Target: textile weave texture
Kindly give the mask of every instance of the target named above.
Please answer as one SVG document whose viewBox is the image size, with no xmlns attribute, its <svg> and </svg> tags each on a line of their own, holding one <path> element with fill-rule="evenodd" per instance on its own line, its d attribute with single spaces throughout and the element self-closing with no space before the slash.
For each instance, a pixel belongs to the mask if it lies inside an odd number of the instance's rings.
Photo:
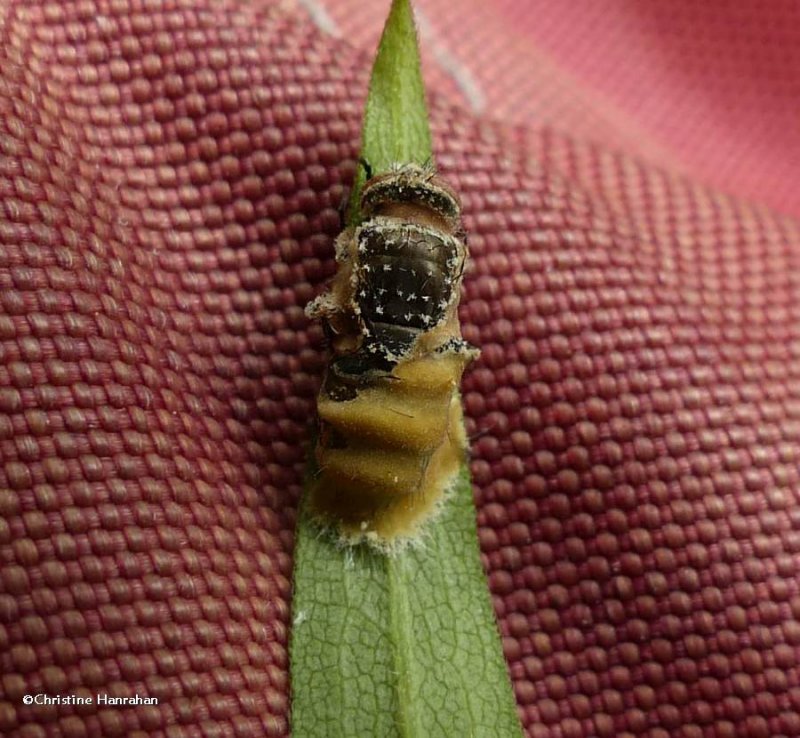
<svg viewBox="0 0 800 738">
<path fill-rule="evenodd" d="M 464 2 L 458 13 L 436 0 L 418 2 L 437 163 L 463 197 L 472 258 L 460 311 L 466 338 L 483 349 L 463 385 L 483 556 L 523 725 L 531 738 L 704 738 L 800 736 L 800 252 L 796 177 L 800 18 L 793 3 L 709 3 L 614 3 Z M 334 272 L 333 240 L 340 227 L 338 211 L 352 179 L 371 54 L 387 3 L 187 0 L 0 0 L 0 735 L 24 738 L 102 736 L 227 737 L 288 736 L 290 592 L 294 524 L 326 347 L 302 310 Z M 95 694 L 158 696 L 158 706 L 23 705 L 24 694 Z"/>
</svg>

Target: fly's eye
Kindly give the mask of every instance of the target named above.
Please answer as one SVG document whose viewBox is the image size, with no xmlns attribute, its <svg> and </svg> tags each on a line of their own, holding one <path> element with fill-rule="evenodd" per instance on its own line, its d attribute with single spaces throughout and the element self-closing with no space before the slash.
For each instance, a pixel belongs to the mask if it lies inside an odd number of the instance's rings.
<svg viewBox="0 0 800 738">
<path fill-rule="evenodd" d="M 367 218 L 398 205 L 414 206 L 422 210 L 427 210 L 449 221 L 456 222 L 460 217 L 460 201 L 454 190 L 442 180 L 423 168 L 412 166 L 408 166 L 373 178 L 365 185 L 361 199 L 361 208 L 362 216 Z"/>
</svg>

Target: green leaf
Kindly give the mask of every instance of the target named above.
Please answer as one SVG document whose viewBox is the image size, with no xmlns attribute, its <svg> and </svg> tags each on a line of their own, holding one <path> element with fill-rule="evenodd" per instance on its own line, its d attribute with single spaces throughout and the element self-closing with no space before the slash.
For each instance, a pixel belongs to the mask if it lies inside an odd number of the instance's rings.
<svg viewBox="0 0 800 738">
<path fill-rule="evenodd" d="M 466 464 L 436 518 L 425 526 L 420 542 L 388 555 L 365 544 L 347 547 L 312 522 L 302 504 L 296 537 L 291 649 L 292 703 L 292 735 L 297 738 L 517 738 L 522 733 L 480 558 L 469 474 Z M 395 0 L 380 44 L 369 89 L 361 153 L 377 174 L 396 162 L 424 162 L 431 158 L 431 144 L 413 19 L 408 0 Z M 354 190 L 351 219 L 364 176 L 361 171 Z M 311 464 L 307 480 L 316 472 Z"/>
<path fill-rule="evenodd" d="M 413 162 L 423 164 L 432 158 L 431 138 L 415 28 L 409 1 L 395 2 L 391 7 L 374 63 L 367 98 L 362 136 L 361 159 L 369 164 L 375 174 L 386 170 L 395 162 Z M 349 203 L 348 222 L 356 220 L 359 194 L 366 178 L 363 167 L 359 167 Z"/>
<path fill-rule="evenodd" d="M 465 468 L 441 513 L 429 527 L 423 546 L 410 548 L 389 557 L 364 544 L 344 549 L 303 517 L 297 541 L 291 653 L 293 697 L 292 717 L 294 738 L 467 738 L 509 738 L 521 735 L 513 696 L 478 551 L 476 523 L 469 478 Z"/>
</svg>

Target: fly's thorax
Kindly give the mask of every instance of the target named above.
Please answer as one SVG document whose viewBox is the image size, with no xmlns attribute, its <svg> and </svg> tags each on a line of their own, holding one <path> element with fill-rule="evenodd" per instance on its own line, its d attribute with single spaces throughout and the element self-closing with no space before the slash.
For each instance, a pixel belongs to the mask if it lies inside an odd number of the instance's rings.
<svg viewBox="0 0 800 738">
<path fill-rule="evenodd" d="M 365 223 L 356 231 L 357 247 L 357 258 L 354 300 L 361 316 L 367 326 L 386 326 L 418 332 L 430 331 L 444 319 L 458 292 L 465 256 L 463 243 L 453 236 L 425 225 L 398 222 L 390 218 L 379 217 Z"/>
</svg>

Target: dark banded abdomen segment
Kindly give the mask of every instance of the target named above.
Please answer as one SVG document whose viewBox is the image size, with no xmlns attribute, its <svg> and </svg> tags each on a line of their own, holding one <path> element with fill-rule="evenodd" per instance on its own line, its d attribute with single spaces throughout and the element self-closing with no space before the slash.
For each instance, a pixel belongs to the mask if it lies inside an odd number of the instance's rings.
<svg viewBox="0 0 800 738">
<path fill-rule="evenodd" d="M 444 319 L 458 284 L 464 261 L 464 245 L 455 237 L 433 228 L 422 225 L 375 219 L 361 226 L 356 232 L 358 263 L 355 271 L 357 280 L 355 298 L 362 319 L 369 332 L 367 339 L 368 351 L 397 355 L 409 348 L 419 333 L 430 330 Z"/>
</svg>

